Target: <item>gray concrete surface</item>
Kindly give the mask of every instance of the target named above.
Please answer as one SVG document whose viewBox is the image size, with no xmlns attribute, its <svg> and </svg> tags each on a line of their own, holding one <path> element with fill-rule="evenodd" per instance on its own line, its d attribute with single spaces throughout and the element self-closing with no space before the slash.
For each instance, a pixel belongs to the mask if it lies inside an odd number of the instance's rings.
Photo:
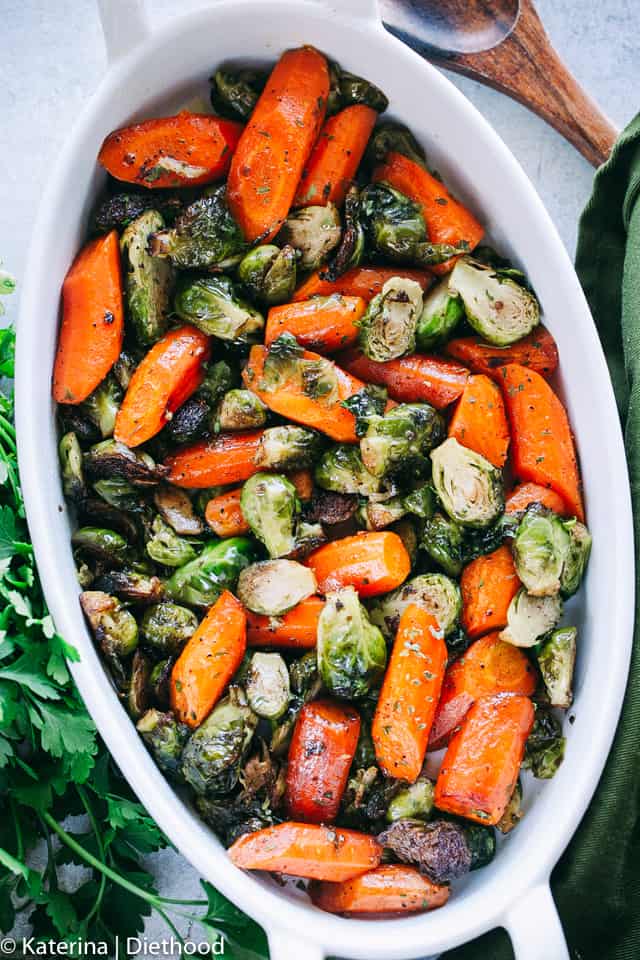
<svg viewBox="0 0 640 960">
<path fill-rule="evenodd" d="M 0 61 L 0 256 L 20 285 L 28 243 L 42 187 L 55 156 L 77 115 L 105 70 L 105 57 L 94 0 L 0 0 L 2 31 Z M 638 0 L 538 0 L 538 9 L 557 48 L 580 81 L 617 125 L 623 126 L 640 107 L 640 55 L 637 27 Z M 589 165 L 549 127 L 522 107 L 473 82 L 452 75 L 452 79 L 481 110 L 516 155 L 542 197 L 569 251 L 573 254 L 579 214 L 589 196 L 593 172 Z M 148 859 L 166 896 L 190 898 L 199 895 L 198 878 L 188 864 L 171 850 Z M 174 15 L 177 6 L 184 11 L 206 5 L 196 0 L 152 0 L 150 7 L 159 22 Z M 147 937 L 163 936 L 163 924 L 155 919 L 148 923 Z M 8 304 L 9 319 L 16 319 L 18 297 Z"/>
</svg>

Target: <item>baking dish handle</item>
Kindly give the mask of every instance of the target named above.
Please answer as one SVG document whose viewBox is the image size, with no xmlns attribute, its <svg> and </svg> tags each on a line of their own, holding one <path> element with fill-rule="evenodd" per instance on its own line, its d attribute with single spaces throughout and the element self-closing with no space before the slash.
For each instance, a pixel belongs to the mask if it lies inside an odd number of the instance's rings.
<svg viewBox="0 0 640 960">
<path fill-rule="evenodd" d="M 267 929 L 270 960 L 324 960 L 325 952 L 322 947 L 296 936 L 281 928 Z"/>
<path fill-rule="evenodd" d="M 151 32 L 147 13 L 145 0 L 98 0 L 98 9 L 105 40 L 108 63 L 112 64 L 124 56 L 146 39 Z"/>
<path fill-rule="evenodd" d="M 510 910 L 504 918 L 504 925 L 511 939 L 516 960 L 570 960 L 567 946 L 557 909 L 548 882 L 527 891 L 524 895 Z"/>
</svg>

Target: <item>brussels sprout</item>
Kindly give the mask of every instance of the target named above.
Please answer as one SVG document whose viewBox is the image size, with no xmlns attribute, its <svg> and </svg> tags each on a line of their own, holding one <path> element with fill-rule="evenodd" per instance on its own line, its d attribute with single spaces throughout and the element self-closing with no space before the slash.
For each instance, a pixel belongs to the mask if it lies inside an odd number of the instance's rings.
<svg viewBox="0 0 640 960">
<path fill-rule="evenodd" d="M 84 479 L 82 452 L 75 432 L 68 432 L 61 439 L 59 445 L 59 454 L 62 476 L 63 490 L 66 497 L 73 500 L 79 500 L 86 496 L 86 489 Z"/>
<path fill-rule="evenodd" d="M 526 510 L 518 527 L 512 546 L 515 567 L 519 577 L 529 594 L 533 596 L 546 596 L 558 593 L 561 585 L 560 580 L 569 551 L 570 538 L 560 518 L 551 512 L 535 506 Z"/>
<path fill-rule="evenodd" d="M 387 656 L 386 645 L 380 629 L 372 624 L 354 588 L 349 587 L 328 594 L 318 622 L 317 635 L 317 648 L 318 668 L 325 686 L 333 695 L 347 699 L 363 698 L 384 672 Z"/>
<path fill-rule="evenodd" d="M 181 567 L 196 558 L 196 551 L 191 543 L 177 535 L 174 531 L 160 516 L 156 516 L 152 524 L 152 536 L 146 544 L 146 551 L 153 560 L 165 566 L 174 567 Z"/>
<path fill-rule="evenodd" d="M 362 518 L 364 527 L 368 530 L 380 530 L 384 529 L 403 517 L 406 513 L 406 509 L 402 500 L 400 497 L 394 497 L 385 501 L 369 501 L 364 504 L 359 514 Z"/>
<path fill-rule="evenodd" d="M 85 616 L 89 622 L 96 640 L 107 655 L 119 658 L 127 658 L 135 651 L 138 643 L 138 629 L 136 621 L 132 614 L 123 607 L 119 600 L 101 591 L 85 591 L 80 594 L 80 603 Z"/>
<path fill-rule="evenodd" d="M 361 77 L 340 70 L 338 78 L 338 85 L 341 108 L 357 104 L 363 104 L 370 107 L 380 113 L 386 110 L 389 102 L 387 97 L 379 88 L 369 81 Z"/>
<path fill-rule="evenodd" d="M 312 465 L 319 453 L 323 442 L 320 434 L 308 429 L 291 425 L 267 428 L 263 433 L 256 456 L 256 465 L 264 470 L 283 471 L 292 471 L 306 468 Z"/>
<path fill-rule="evenodd" d="M 314 594 L 316 590 L 316 581 L 312 570 L 295 561 L 282 559 L 253 563 L 242 571 L 238 579 L 237 592 L 242 603 L 252 612 L 269 616 L 276 616 L 287 612 L 303 600 Z"/>
<path fill-rule="evenodd" d="M 572 684 L 576 655 L 577 627 L 563 627 L 552 632 L 550 636 L 545 639 L 537 653 L 538 665 L 551 706 L 566 709 L 570 707 L 573 698 Z"/>
<path fill-rule="evenodd" d="M 393 152 L 402 154 L 421 166 L 426 168 L 426 156 L 424 150 L 407 127 L 397 122 L 386 122 L 376 126 L 371 136 L 365 152 L 365 163 L 369 166 L 374 167 L 385 160 L 388 153 Z"/>
<path fill-rule="evenodd" d="M 454 629 L 446 638 L 446 643 L 448 655 L 448 663 L 452 662 L 463 654 L 471 644 L 471 640 L 462 627 L 458 625 Z"/>
<path fill-rule="evenodd" d="M 553 777 L 563 760 L 566 741 L 562 734 L 561 726 L 551 711 L 538 707 L 533 727 L 526 744 L 523 768 L 530 770 L 537 779 L 549 779 Z"/>
<path fill-rule="evenodd" d="M 411 475 L 419 475 L 429 471 L 427 455 L 442 439 L 445 433 L 443 417 L 428 403 L 397 404 L 386 415 L 370 417 L 366 434 L 360 440 L 361 457 L 365 468 L 376 477 L 390 476 L 400 474 L 405 478 Z"/>
<path fill-rule="evenodd" d="M 415 332 L 417 320 L 422 310 L 422 289 L 416 281 L 407 278 L 393 277 L 386 281 L 380 293 L 371 300 L 364 315 L 360 321 L 359 344 L 365 355 L 374 360 L 384 362 L 412 352 L 415 347 Z"/>
<path fill-rule="evenodd" d="M 184 490 L 169 484 L 162 484 L 154 491 L 154 502 L 163 520 L 172 527 L 178 535 L 195 536 L 203 532 L 204 525 L 194 512 L 192 502 Z"/>
<path fill-rule="evenodd" d="M 449 278 L 449 289 L 462 298 L 467 319 L 478 334 L 490 343 L 499 346 L 507 346 L 521 339 L 528 334 L 538 325 L 540 318 L 538 301 L 532 293 L 511 278 L 468 257 L 462 257 L 456 264 Z"/>
<path fill-rule="evenodd" d="M 129 714 L 135 720 L 139 719 L 149 706 L 151 660 L 138 648 L 133 656 L 126 703 Z"/>
<path fill-rule="evenodd" d="M 256 553 L 254 543 L 247 537 L 233 537 L 220 541 L 210 541 L 196 558 L 176 570 L 165 586 L 165 592 L 168 599 L 198 608 L 208 607 L 214 604 L 224 590 L 234 590 L 241 571 L 255 560 Z"/>
<path fill-rule="evenodd" d="M 210 363 L 206 369 L 204 378 L 196 393 L 196 396 L 205 400 L 212 408 L 216 406 L 219 401 L 227 391 L 231 389 L 236 381 L 235 375 L 229 364 L 222 360 L 214 363 Z"/>
<path fill-rule="evenodd" d="M 209 715 L 188 740 L 182 754 L 181 771 L 184 778 L 198 795 L 214 797 L 228 795 L 237 784 L 241 767 L 257 726 L 257 718 L 250 708 L 243 704 L 233 693 L 216 705 Z"/>
<path fill-rule="evenodd" d="M 126 480 L 131 484 L 142 487 L 154 486 L 168 474 L 169 468 L 155 463 L 153 459 L 147 453 L 131 450 L 123 444 L 112 439 L 107 439 L 93 446 L 84 456 L 84 469 L 89 476 L 94 479 L 113 479 Z"/>
<path fill-rule="evenodd" d="M 304 507 L 304 515 L 306 520 L 319 523 L 323 526 L 333 527 L 347 522 L 353 518 L 358 508 L 358 498 L 354 495 L 337 493 L 315 489 L 310 503 Z"/>
<path fill-rule="evenodd" d="M 170 705 L 171 694 L 170 693 L 170 686 L 171 676 L 174 664 L 174 659 L 169 657 L 156 662 L 153 667 L 151 673 L 149 683 L 150 690 L 153 701 L 162 709 L 168 709 Z"/>
<path fill-rule="evenodd" d="M 94 588 L 135 603 L 147 603 L 159 601 L 162 597 L 164 589 L 162 582 L 157 576 L 139 573 L 134 570 L 113 570 L 99 577 Z"/>
<path fill-rule="evenodd" d="M 562 595 L 565 599 L 576 593 L 582 581 L 591 551 L 592 539 L 590 534 L 585 525 L 575 519 L 565 522 L 564 527 L 569 536 L 569 547 L 560 579 L 560 587 Z"/>
<path fill-rule="evenodd" d="M 425 241 L 427 236 L 424 218 L 419 205 L 387 183 L 377 182 L 365 187 L 360 196 L 360 209 L 368 243 L 373 250 L 392 261 L 405 263 L 413 261 L 417 245 Z"/>
<path fill-rule="evenodd" d="M 99 480 L 93 484 L 94 489 L 101 499 L 115 510 L 137 513 L 144 513 L 147 509 L 146 501 L 140 496 L 140 491 L 125 480 L 115 478 Z"/>
<path fill-rule="evenodd" d="M 447 883 L 469 872 L 471 868 L 472 856 L 465 828 L 457 823 L 447 820 L 435 820 L 427 823 L 417 819 L 404 818 L 396 821 L 379 835 L 377 839 L 385 847 L 391 850 L 400 861 L 414 864 L 435 883 Z"/>
<path fill-rule="evenodd" d="M 180 764 L 183 748 L 189 736 L 189 728 L 184 724 L 179 723 L 171 713 L 164 713 L 156 709 L 150 709 L 138 720 L 137 729 L 159 768 L 169 777 L 174 780 L 180 780 Z"/>
<path fill-rule="evenodd" d="M 268 347 L 259 388 L 264 391 L 271 392 L 278 389 L 283 383 L 300 377 L 300 372 L 304 354 L 304 349 L 291 333 L 283 333 L 274 340 Z"/>
<path fill-rule="evenodd" d="M 302 271 L 310 271 L 318 269 L 324 262 L 331 251 L 341 242 L 341 223 L 339 214 L 334 204 L 329 203 L 325 206 L 307 206 L 291 212 L 285 221 L 278 236 L 279 243 L 293 247 L 298 253 L 300 257 L 298 265 Z"/>
<path fill-rule="evenodd" d="M 387 393 L 384 388 L 373 385 L 367 385 L 343 401 L 341 405 L 350 411 L 354 416 L 356 420 L 355 428 L 356 436 L 361 437 L 366 434 L 369 418 L 376 415 L 384 414 L 387 404 Z"/>
<path fill-rule="evenodd" d="M 137 341 L 145 347 L 156 342 L 166 332 L 170 307 L 170 298 L 174 280 L 172 265 L 166 260 L 151 256 L 147 251 L 149 236 L 165 228 L 163 217 L 155 210 L 147 210 L 130 224 L 121 236 L 120 245 L 123 261 L 125 294 L 128 313 Z"/>
<path fill-rule="evenodd" d="M 288 244 L 280 248 L 273 244 L 264 244 L 255 248 L 244 256 L 237 269 L 237 276 L 252 299 L 269 306 L 285 303 L 291 299 L 295 288 L 297 273 L 295 249 Z"/>
<path fill-rule="evenodd" d="M 265 424 L 267 416 L 267 409 L 257 395 L 248 390 L 242 389 L 233 389 L 226 393 L 223 398 L 217 414 L 217 424 L 221 430 L 233 431 L 259 428 Z"/>
<path fill-rule="evenodd" d="M 241 501 L 242 514 L 256 537 L 264 544 L 271 558 L 285 556 L 291 553 L 295 546 L 295 530 L 297 518 L 300 511 L 300 505 L 295 488 L 285 477 L 277 474 L 257 473 L 248 479 L 242 488 Z"/>
<path fill-rule="evenodd" d="M 165 429 L 165 435 L 172 444 L 181 445 L 195 443 L 209 432 L 212 413 L 210 404 L 202 397 L 194 395 L 190 398 L 177 409 Z"/>
<path fill-rule="evenodd" d="M 347 271 L 360 265 L 364 258 L 366 245 L 366 238 L 360 215 L 359 191 L 353 184 L 346 193 L 343 211 L 343 227 L 339 246 L 336 248 L 323 273 L 328 280 L 335 281 Z"/>
<path fill-rule="evenodd" d="M 152 647 L 164 656 L 177 654 L 198 628 L 198 620 L 192 611 L 187 608 L 171 602 L 162 602 L 151 606 L 145 611 L 140 624 L 140 635 L 143 642 Z"/>
<path fill-rule="evenodd" d="M 462 599 L 459 586 L 445 575 L 438 573 L 429 573 L 414 577 L 395 591 L 373 601 L 369 608 L 370 621 L 379 626 L 386 638 L 392 638 L 397 631 L 400 619 L 406 608 L 411 604 L 415 604 L 425 609 L 435 617 L 445 636 L 451 633 L 456 627 L 462 607 Z"/>
<path fill-rule="evenodd" d="M 429 555 L 449 576 L 456 577 L 461 573 L 465 561 L 463 535 L 461 528 L 453 521 L 437 512 L 433 517 L 425 522 L 422 537 L 421 546 Z"/>
<path fill-rule="evenodd" d="M 379 492 L 381 487 L 381 479 L 372 475 L 364 466 L 359 448 L 353 445 L 345 444 L 338 444 L 333 446 L 322 455 L 315 469 L 315 483 L 321 488 L 343 494 L 359 494 L 363 496 L 368 496 Z"/>
<path fill-rule="evenodd" d="M 126 350 L 122 350 L 111 371 L 122 391 L 126 392 L 130 383 L 133 374 L 141 358 Z"/>
<path fill-rule="evenodd" d="M 487 865 L 494 859 L 496 848 L 496 842 L 495 833 L 492 827 L 487 827 L 474 823 L 464 822 L 461 826 L 463 827 L 471 855 L 471 859 L 470 870 L 478 869 Z"/>
<path fill-rule="evenodd" d="M 522 808 L 523 793 L 522 788 L 521 781 L 518 779 L 508 804 L 502 816 L 495 827 L 504 835 L 510 833 L 518 824 L 524 815 Z"/>
<path fill-rule="evenodd" d="M 413 521 L 405 516 L 400 520 L 395 522 L 389 529 L 399 536 L 410 558 L 412 567 L 416 564 L 417 560 L 419 543 L 416 525 Z"/>
<path fill-rule="evenodd" d="M 238 262 L 247 247 L 240 229 L 228 209 L 224 186 L 212 189 L 210 193 L 191 204 L 178 216 L 174 228 L 159 231 L 151 235 L 149 242 L 149 251 L 152 257 L 170 257 L 174 265 L 181 269 L 205 269 L 213 267 L 224 269 Z"/>
<path fill-rule="evenodd" d="M 152 209 L 157 212 L 167 220 L 172 221 L 183 208 L 183 202 L 177 194 L 170 191 L 143 191 L 135 193 L 129 193 L 123 192 L 108 196 L 99 202 L 91 215 L 90 232 L 96 234 L 105 234 L 110 232 L 114 229 L 121 231 L 148 210 Z"/>
<path fill-rule="evenodd" d="M 256 652 L 251 657 L 248 676 L 245 686 L 245 690 L 249 705 L 257 716 L 272 720 L 276 720 L 284 714 L 291 698 L 289 675 L 285 661 L 280 654 Z"/>
<path fill-rule="evenodd" d="M 318 672 L 316 651 L 313 650 L 292 662 L 289 669 L 290 681 L 292 696 L 287 711 L 273 730 L 269 747 L 270 753 L 275 756 L 282 756 L 288 749 L 295 722 L 304 704 L 314 699 L 321 690 L 321 682 Z"/>
<path fill-rule="evenodd" d="M 81 444 L 90 444 L 95 442 L 100 439 L 100 434 L 94 423 L 85 415 L 81 411 L 79 407 L 66 404 L 58 406 L 57 412 L 60 422 L 62 434 L 70 432 L 74 432 Z"/>
<path fill-rule="evenodd" d="M 389 823 L 405 818 L 428 819 L 434 804 L 434 782 L 422 776 L 412 784 L 399 792 L 392 800 L 387 810 L 386 818 Z"/>
<path fill-rule="evenodd" d="M 96 425 L 103 439 L 111 437 L 114 431 L 116 416 L 123 398 L 123 393 L 117 380 L 112 374 L 108 374 L 105 378 L 92 393 L 80 406 L 81 411 Z"/>
<path fill-rule="evenodd" d="M 228 277 L 219 275 L 195 279 L 187 279 L 180 286 L 175 298 L 175 311 L 181 319 L 196 326 L 206 334 L 230 341 L 247 341 L 263 329 L 264 321 L 262 314 L 238 296 L 236 289 Z"/>
<path fill-rule="evenodd" d="M 444 278 L 424 296 L 423 307 L 417 321 L 416 330 L 416 343 L 418 350 L 428 352 L 434 350 L 449 338 L 458 324 L 464 318 L 464 308 L 461 298 L 450 291 L 448 278 Z"/>
<path fill-rule="evenodd" d="M 71 540 L 72 544 L 81 555 L 92 557 L 100 561 L 118 566 L 122 565 L 126 562 L 130 547 L 125 538 L 115 531 L 104 528 L 85 526 L 77 529 L 72 535 Z"/>
<path fill-rule="evenodd" d="M 534 597 L 527 593 L 525 589 L 521 588 L 511 601 L 507 613 L 507 626 L 500 634 L 500 639 L 520 647 L 533 647 L 547 633 L 555 627 L 560 618 L 562 610 L 562 604 L 558 594 L 550 596 Z"/>
<path fill-rule="evenodd" d="M 211 86 L 210 94 L 212 107 L 219 115 L 233 119 L 247 120 L 251 114 L 268 77 L 267 72 L 250 69 L 228 70 L 219 69 L 210 80 Z"/>
<path fill-rule="evenodd" d="M 433 489 L 429 483 L 425 483 L 412 491 L 403 498 L 403 503 L 406 511 L 422 519 L 428 520 L 432 518 L 435 512 L 436 500 Z"/>
<path fill-rule="evenodd" d="M 450 438 L 431 452 L 433 485 L 444 509 L 454 521 L 468 527 L 487 527 L 504 511 L 504 493 L 502 473 L 478 453 L 462 446 L 455 438 Z"/>
<path fill-rule="evenodd" d="M 314 550 L 326 542 L 327 538 L 321 523 L 312 523 L 305 520 L 300 520 L 296 526 L 295 535 L 295 545 L 293 550 L 290 555 L 291 559 L 301 560 L 305 558 Z"/>
</svg>

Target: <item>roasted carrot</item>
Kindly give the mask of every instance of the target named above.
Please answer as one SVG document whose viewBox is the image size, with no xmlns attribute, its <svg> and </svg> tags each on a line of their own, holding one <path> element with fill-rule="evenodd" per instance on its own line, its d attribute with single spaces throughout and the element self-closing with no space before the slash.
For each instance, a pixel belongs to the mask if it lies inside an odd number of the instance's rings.
<svg viewBox="0 0 640 960">
<path fill-rule="evenodd" d="M 188 488 L 205 488 L 211 486 L 222 486 L 243 481 L 259 470 L 256 460 L 263 434 L 262 430 L 241 432 L 222 433 L 210 440 L 200 442 L 180 450 L 165 461 L 170 469 L 168 481 L 178 486 Z"/>
<path fill-rule="evenodd" d="M 325 57 L 311 46 L 285 52 L 275 66 L 242 134 L 233 157 L 227 183 L 227 197 L 231 211 L 249 242 L 270 239 L 276 234 L 287 216 L 306 162 L 315 143 L 325 115 L 329 84 L 328 66 Z"/>
<path fill-rule="evenodd" d="M 105 377 L 119 356 L 122 345 L 124 327 L 120 257 L 118 234 L 116 230 L 87 244 L 74 261 L 65 278 L 62 290 L 63 312 L 53 375 L 53 396 L 56 403 L 77 404 L 86 399 Z"/>
<path fill-rule="evenodd" d="M 230 592 L 225 591 L 211 608 L 181 653 L 173 668 L 171 678 L 171 705 L 178 719 L 193 728 L 198 727 L 208 715 L 223 693 L 229 681 L 240 665 L 246 649 L 246 614 L 243 606 Z"/>
<path fill-rule="evenodd" d="M 375 837 L 352 830 L 321 825 L 292 822 L 286 822 L 241 836 L 229 849 L 228 853 L 233 863 L 240 868 L 272 871 L 305 878 L 338 882 L 350 879 L 375 868 L 379 865 L 382 849 Z"/>
<path fill-rule="evenodd" d="M 355 176 L 377 118 L 377 112 L 366 105 L 358 104 L 346 108 L 327 120 L 306 164 L 294 198 L 293 206 L 324 205 L 330 202 L 338 206 L 342 205 L 348 188 Z"/>
<path fill-rule="evenodd" d="M 312 823 L 331 823 L 337 815 L 346 785 L 360 732 L 360 716 L 352 706 L 327 700 L 316 700 L 303 707 L 296 722 L 288 754 L 285 796 L 285 806 L 290 817 Z"/>
<path fill-rule="evenodd" d="M 539 503 L 556 513 L 561 515 L 566 512 L 563 499 L 553 490 L 535 483 L 527 482 L 517 485 L 506 499 L 505 510 L 508 514 L 523 511 L 532 503 Z"/>
<path fill-rule="evenodd" d="M 502 397 L 499 387 L 489 378 L 484 375 L 475 375 L 470 377 L 459 400 L 449 425 L 448 435 L 455 438 L 460 444 L 482 455 L 495 466 L 501 469 L 505 465 L 510 440 L 509 429 Z"/>
<path fill-rule="evenodd" d="M 318 620 L 325 602 L 319 597 L 314 596 L 306 599 L 282 616 L 277 618 L 255 614 L 251 612 L 247 612 L 247 642 L 250 647 L 274 647 L 288 649 L 310 649 L 316 646 Z"/>
<path fill-rule="evenodd" d="M 435 805 L 441 810 L 468 818 L 488 826 L 496 825 L 503 814 L 515 787 L 524 753 L 525 744 L 534 722 L 534 708 L 528 697 L 512 694 L 500 694 L 478 699 L 470 708 L 459 730 L 450 741 L 436 784 L 435 793 Z"/>
<path fill-rule="evenodd" d="M 516 572 L 510 548 L 504 545 L 489 554 L 481 556 L 467 565 L 463 571 L 460 582 L 463 604 L 461 622 L 465 630 L 472 639 L 490 631 L 504 629 L 507 623 L 507 612 L 512 599 L 520 588 L 521 584 Z"/>
<path fill-rule="evenodd" d="M 205 511 L 205 520 L 218 537 L 228 537 L 242 535 L 248 533 L 250 529 L 243 515 L 240 503 L 241 487 L 221 494 L 208 501 Z"/>
<path fill-rule="evenodd" d="M 274 307 L 269 310 L 265 333 L 265 342 L 267 346 L 284 332 L 293 334 L 301 345 L 323 352 L 330 352 L 342 349 L 354 343 L 358 336 L 358 322 L 364 314 L 367 305 L 364 299 L 334 294 L 328 297 L 315 297 L 307 301 L 297 302 Z"/>
<path fill-rule="evenodd" d="M 183 111 L 175 116 L 149 120 L 116 130 L 105 139 L 98 157 L 100 164 L 117 179 L 149 188 L 181 187 L 202 185 L 223 177 L 227 173 L 242 130 L 240 123 L 213 116 Z"/>
<path fill-rule="evenodd" d="M 265 347 L 257 345 L 252 347 L 248 363 L 243 371 L 242 376 L 246 387 L 256 393 L 269 409 L 300 424 L 317 429 L 337 441 L 357 443 L 355 428 L 355 416 L 341 405 L 342 401 L 362 389 L 364 383 L 334 365 L 337 391 L 337 396 L 319 397 L 309 396 L 298 378 L 294 378 L 267 389 L 262 382 L 264 367 L 268 351 Z M 318 354 L 304 351 L 303 360 L 323 360 Z"/>
<path fill-rule="evenodd" d="M 415 867 L 398 864 L 385 864 L 351 880 L 335 883 L 316 881 L 309 886 L 309 894 L 314 905 L 328 912 L 349 915 L 420 912 L 437 908 L 444 905 L 449 897 L 450 887 L 445 884 L 435 884 L 423 875 Z"/>
<path fill-rule="evenodd" d="M 430 736 L 428 750 L 437 750 L 444 746 L 463 719 L 472 703 L 481 697 L 505 693 L 511 693 L 529 696 L 534 693 L 537 681 L 536 672 L 530 660 L 522 650 L 499 639 L 499 634 L 494 632 L 475 641 L 464 653 L 447 668 L 437 709 Z"/>
<path fill-rule="evenodd" d="M 310 470 L 306 469 L 301 469 L 288 474 L 288 478 L 295 488 L 298 496 L 302 502 L 311 500 L 313 493 L 313 476 Z"/>
<path fill-rule="evenodd" d="M 325 544 L 310 555 L 305 562 L 315 573 L 319 592 L 324 594 L 352 585 L 362 597 L 373 596 L 387 592 L 399 586 L 407 577 L 411 568 L 410 558 L 399 536 L 391 531 L 364 532 Z"/>
<path fill-rule="evenodd" d="M 558 351 L 554 338 L 544 326 L 539 325 L 532 333 L 512 345 L 502 348 L 490 345 L 477 336 L 465 337 L 451 340 L 444 346 L 444 352 L 471 369 L 475 373 L 484 374 L 498 381 L 500 374 L 500 368 L 509 363 L 516 363 L 534 370 L 546 378 L 550 377 L 558 367 Z"/>
<path fill-rule="evenodd" d="M 210 339 L 194 326 L 186 325 L 169 331 L 149 351 L 134 371 L 121 406 L 117 414 L 114 435 L 116 439 L 129 447 L 138 446 L 157 434 L 170 419 L 173 412 L 198 388 L 204 374 L 203 366 L 210 357 Z"/>
<path fill-rule="evenodd" d="M 522 481 L 530 481 L 552 489 L 562 498 L 567 513 L 574 515 L 580 520 L 584 519 L 580 477 L 573 438 L 566 410 L 548 383 L 536 372 L 516 364 L 509 364 L 501 369 L 500 381 L 511 429 L 513 470 L 515 477 Z"/>
<path fill-rule="evenodd" d="M 367 302 L 382 291 L 384 284 L 393 277 L 413 279 L 426 289 L 434 282 L 432 274 L 424 270 L 401 267 L 364 266 L 352 268 L 333 281 L 324 278 L 322 270 L 314 272 L 298 287 L 293 296 L 295 302 L 307 300 L 315 296 L 329 296 L 335 293 L 339 293 L 345 296 L 361 297 Z"/>
<path fill-rule="evenodd" d="M 392 151 L 387 156 L 384 163 L 375 170 L 373 176 L 374 181 L 384 181 L 411 199 L 421 207 L 425 221 L 430 242 L 457 245 L 464 241 L 468 242 L 469 250 L 473 250 L 480 242 L 484 234 L 483 227 L 465 207 L 451 195 L 441 181 L 437 179 L 421 166 L 406 156 Z M 434 273 L 439 274 L 450 271 L 455 261 L 452 260 L 432 268 Z"/>
<path fill-rule="evenodd" d="M 385 362 L 379 362 L 371 360 L 358 350 L 349 350 L 337 357 L 337 361 L 350 373 L 367 382 L 381 385 L 386 387 L 391 398 L 400 402 L 427 402 L 439 409 L 446 407 L 461 396 L 469 377 L 469 371 L 458 364 L 439 357 L 416 354 Z"/>
<path fill-rule="evenodd" d="M 402 614 L 372 724 L 372 736 L 378 765 L 386 775 L 398 779 L 414 782 L 420 774 L 443 681 L 447 658 L 447 648 L 437 621 L 428 611 L 411 603 Z"/>
</svg>

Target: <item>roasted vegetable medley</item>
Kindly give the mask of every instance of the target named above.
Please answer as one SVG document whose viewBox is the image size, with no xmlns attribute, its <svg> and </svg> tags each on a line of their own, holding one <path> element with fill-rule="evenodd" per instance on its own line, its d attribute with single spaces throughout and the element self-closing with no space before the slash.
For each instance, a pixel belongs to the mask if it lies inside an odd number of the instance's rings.
<svg viewBox="0 0 640 960">
<path fill-rule="evenodd" d="M 528 775 L 550 778 L 561 765 L 565 743 L 560 712 L 571 708 L 577 629 L 561 622 L 564 601 L 580 588 L 591 548 L 572 433 L 565 410 L 550 381 L 559 361 L 553 337 L 540 323 L 540 305 L 524 274 L 484 245 L 481 223 L 445 188 L 410 129 L 380 119 L 388 100 L 371 82 L 346 72 L 311 46 L 285 52 L 270 73 L 222 67 L 211 79 L 212 113 L 190 113 L 142 122 L 109 134 L 98 156 L 109 182 L 90 219 L 90 237 L 67 273 L 53 387 L 59 411 L 62 487 L 78 521 L 72 539 L 85 616 L 119 695 L 163 774 L 187 791 L 239 867 L 301 877 L 318 908 L 350 915 L 428 910 L 446 903 L 451 882 L 493 859 L 497 832 L 508 834 L 524 815 Z"/>
</svg>

